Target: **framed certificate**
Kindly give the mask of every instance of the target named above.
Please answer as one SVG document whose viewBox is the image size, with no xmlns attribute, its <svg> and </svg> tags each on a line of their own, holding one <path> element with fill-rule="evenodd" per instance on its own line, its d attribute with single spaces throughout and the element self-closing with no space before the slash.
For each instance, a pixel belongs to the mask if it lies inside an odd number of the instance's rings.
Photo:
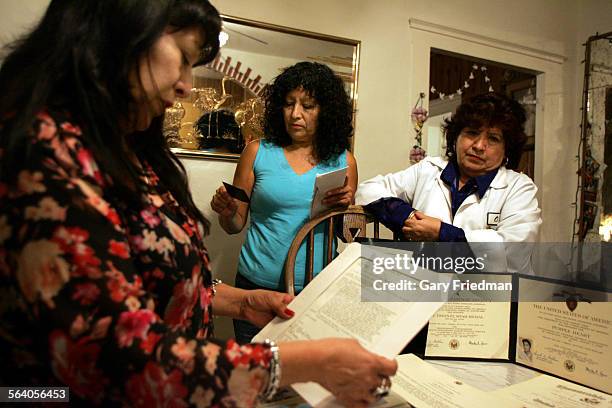
<svg viewBox="0 0 612 408">
<path fill-rule="evenodd" d="M 511 343 L 512 323 L 512 292 L 503 292 L 503 298 L 489 299 L 484 298 L 488 292 L 461 292 L 461 298 L 445 303 L 429 321 L 425 354 L 426 358 L 450 358 L 500 360 L 508 361 L 512 359 L 513 348 Z M 513 274 L 466 274 L 461 276 L 461 280 L 484 281 L 489 283 L 502 284 L 513 283 Z"/>
<path fill-rule="evenodd" d="M 608 393 L 612 393 L 612 295 L 609 291 L 585 288 L 556 281 L 530 277 L 519 277 L 519 296 L 523 301 L 519 301 L 516 332 L 516 362 Z"/>
</svg>

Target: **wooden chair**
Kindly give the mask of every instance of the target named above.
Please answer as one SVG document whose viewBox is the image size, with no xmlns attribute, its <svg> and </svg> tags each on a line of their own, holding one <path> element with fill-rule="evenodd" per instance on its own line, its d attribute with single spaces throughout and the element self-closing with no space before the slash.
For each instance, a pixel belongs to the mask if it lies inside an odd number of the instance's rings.
<svg viewBox="0 0 612 408">
<path fill-rule="evenodd" d="M 342 232 L 338 234 L 345 242 L 349 243 L 354 242 L 356 237 L 366 237 L 366 227 L 369 222 L 374 222 L 374 238 L 379 238 L 380 228 L 379 222 L 375 220 L 360 206 L 349 206 L 347 209 L 341 209 L 331 210 L 307 222 L 297 233 L 289 249 L 284 269 L 284 278 L 286 291 L 291 294 L 295 294 L 294 281 L 295 283 L 295 268 L 296 256 L 301 245 L 304 239 L 308 238 L 306 249 L 306 266 L 304 286 L 313 279 L 314 252 L 314 231 L 316 227 L 323 223 L 327 224 L 327 235 L 324 245 L 325 257 L 324 266 L 328 264 L 332 261 L 334 252 L 333 243 L 336 237 L 335 223 L 342 220 Z"/>
</svg>

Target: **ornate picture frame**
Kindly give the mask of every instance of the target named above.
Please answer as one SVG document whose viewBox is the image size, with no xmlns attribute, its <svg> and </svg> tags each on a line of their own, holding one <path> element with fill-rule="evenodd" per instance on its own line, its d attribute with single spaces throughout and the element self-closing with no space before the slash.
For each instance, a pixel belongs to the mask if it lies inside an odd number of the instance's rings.
<svg viewBox="0 0 612 408">
<path fill-rule="evenodd" d="M 263 103 L 262 96 L 268 83 L 285 68 L 301 61 L 312 61 L 326 64 L 343 79 L 352 102 L 353 112 L 356 111 L 360 47 L 360 41 L 317 33 L 230 16 L 223 15 L 223 29 L 220 40 L 225 42 L 215 60 L 205 66 L 194 68 L 193 88 L 190 97 L 178 101 L 165 112 L 164 133 L 174 153 L 182 157 L 237 161 L 243 146 L 251 140 L 263 137 Z"/>
</svg>

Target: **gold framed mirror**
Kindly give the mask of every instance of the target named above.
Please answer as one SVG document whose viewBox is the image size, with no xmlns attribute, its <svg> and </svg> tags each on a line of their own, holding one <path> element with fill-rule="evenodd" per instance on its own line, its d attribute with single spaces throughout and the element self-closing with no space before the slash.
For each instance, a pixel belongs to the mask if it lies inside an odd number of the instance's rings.
<svg viewBox="0 0 612 408">
<path fill-rule="evenodd" d="M 337 37 L 224 15 L 222 32 L 220 38 L 223 45 L 215 60 L 205 66 L 195 68 L 193 72 L 193 88 L 190 96 L 176 102 L 174 106 L 167 108 L 164 123 L 164 133 L 174 153 L 184 157 L 237 161 L 244 145 L 252 140 L 263 137 L 263 105 L 262 96 L 266 87 L 283 69 L 301 61 L 313 61 L 326 64 L 343 80 L 353 105 L 353 112 L 356 112 L 360 41 Z"/>
</svg>

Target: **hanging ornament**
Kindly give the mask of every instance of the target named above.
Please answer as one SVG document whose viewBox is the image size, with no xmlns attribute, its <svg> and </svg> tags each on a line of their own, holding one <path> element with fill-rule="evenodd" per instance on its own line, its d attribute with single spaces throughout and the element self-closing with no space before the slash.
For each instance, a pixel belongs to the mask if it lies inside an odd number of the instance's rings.
<svg viewBox="0 0 612 408">
<path fill-rule="evenodd" d="M 422 128 L 423 126 L 428 117 L 428 112 L 422 105 L 420 106 L 415 106 L 412 111 L 411 114 L 411 119 L 418 133 Z"/>
<path fill-rule="evenodd" d="M 409 156 L 410 161 L 413 165 L 423 159 L 426 155 L 425 150 L 421 148 L 422 138 L 422 129 L 428 117 L 428 111 L 423 106 L 423 102 L 426 94 L 421 92 L 417 101 L 411 113 L 411 118 L 416 135 L 415 137 L 416 143 L 411 150 Z"/>
<path fill-rule="evenodd" d="M 426 157 L 426 152 L 421 146 L 415 145 L 411 150 L 409 155 L 409 159 L 412 165 L 417 163 Z"/>
<path fill-rule="evenodd" d="M 445 94 L 445 93 L 439 91 L 436 87 L 432 85 L 429 92 L 433 94 L 437 94 L 442 101 L 446 98 L 452 100 L 456 97 L 460 97 L 470 85 L 468 81 L 474 80 L 478 72 L 482 72 L 483 80 L 485 84 L 489 84 L 489 93 L 494 91 L 491 85 L 491 78 L 486 74 L 487 68 L 486 66 L 480 66 L 476 64 L 472 64 L 472 70 L 469 74 L 469 76 L 464 82 L 462 88 L 457 89 L 454 93 Z"/>
</svg>

